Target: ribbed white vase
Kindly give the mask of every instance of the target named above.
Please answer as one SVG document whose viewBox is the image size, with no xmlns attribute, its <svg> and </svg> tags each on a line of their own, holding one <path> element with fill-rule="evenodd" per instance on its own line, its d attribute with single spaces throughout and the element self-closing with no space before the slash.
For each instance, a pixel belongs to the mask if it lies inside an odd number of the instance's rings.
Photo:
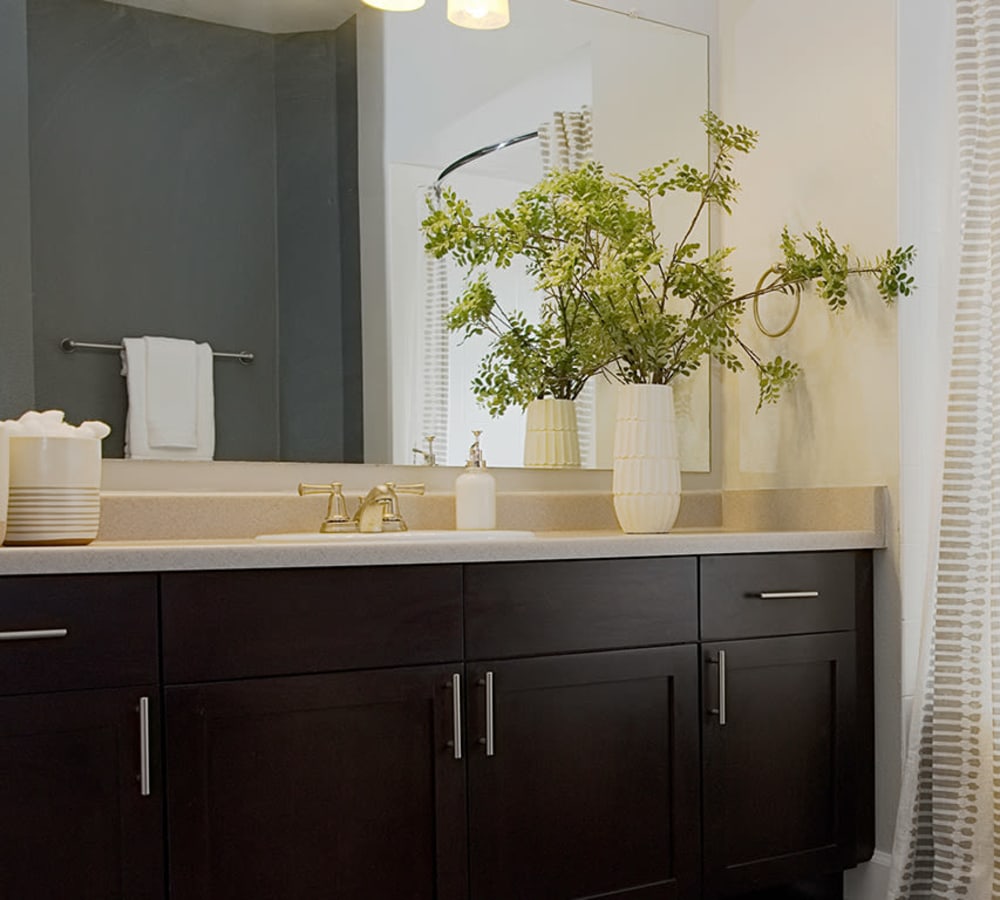
<svg viewBox="0 0 1000 900">
<path fill-rule="evenodd" d="M 672 390 L 671 385 L 627 384 L 618 387 L 613 459 L 613 499 L 616 515 L 623 531 L 627 533 L 665 533 L 672 528 L 678 514 L 681 496 L 680 464 Z"/>
<path fill-rule="evenodd" d="M 575 401 L 545 398 L 531 401 L 528 405 L 524 449 L 524 466 L 531 467 L 562 468 L 580 466 L 581 462 Z"/>
</svg>

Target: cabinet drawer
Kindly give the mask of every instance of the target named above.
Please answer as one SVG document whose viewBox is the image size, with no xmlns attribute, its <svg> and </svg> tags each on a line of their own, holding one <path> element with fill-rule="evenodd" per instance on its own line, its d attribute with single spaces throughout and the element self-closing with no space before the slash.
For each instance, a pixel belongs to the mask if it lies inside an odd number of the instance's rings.
<svg viewBox="0 0 1000 900">
<path fill-rule="evenodd" d="M 697 640 L 697 567 L 695 558 L 591 560 L 467 565 L 465 572 L 466 620 L 466 655 L 470 660 L 606 649 L 615 649 L 687 642 Z"/>
<path fill-rule="evenodd" d="M 0 695 L 133 685 L 155 682 L 158 676 L 156 590 L 156 575 L 48 576 L 7 577 L 0 579 Z"/>
<path fill-rule="evenodd" d="M 162 576 L 162 615 L 164 671 L 167 683 L 183 683 L 243 677 L 410 665 L 461 659 L 462 650 L 461 569 L 457 566 L 382 567 L 216 572 L 169 573 Z"/>
<path fill-rule="evenodd" d="M 848 630 L 856 628 L 856 606 L 862 593 L 870 588 L 870 554 L 866 551 L 839 551 L 833 552 L 716 556 L 701 558 L 701 638 L 709 640 Z"/>
</svg>

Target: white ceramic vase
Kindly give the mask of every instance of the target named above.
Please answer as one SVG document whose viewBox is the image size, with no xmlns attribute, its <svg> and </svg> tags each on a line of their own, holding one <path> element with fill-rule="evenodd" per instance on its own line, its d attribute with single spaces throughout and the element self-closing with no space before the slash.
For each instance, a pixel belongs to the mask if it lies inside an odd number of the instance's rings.
<svg viewBox="0 0 1000 900">
<path fill-rule="evenodd" d="M 613 456 L 613 499 L 616 515 L 623 531 L 627 533 L 665 533 L 672 528 L 679 512 L 681 493 L 680 465 L 672 389 L 671 385 L 627 384 L 618 387 Z"/>
<path fill-rule="evenodd" d="M 545 398 L 531 401 L 528 405 L 524 449 L 524 465 L 528 467 L 563 468 L 577 467 L 581 464 L 577 421 L 574 401 Z"/>
</svg>

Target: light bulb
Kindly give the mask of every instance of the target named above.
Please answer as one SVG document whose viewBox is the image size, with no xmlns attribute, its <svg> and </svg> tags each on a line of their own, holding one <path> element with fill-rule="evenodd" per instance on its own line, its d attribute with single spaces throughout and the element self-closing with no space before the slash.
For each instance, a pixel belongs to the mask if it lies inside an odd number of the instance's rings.
<svg viewBox="0 0 1000 900">
<path fill-rule="evenodd" d="M 454 24 L 462 27 L 481 30 L 502 28 L 510 23 L 509 0 L 448 0 L 448 20 Z"/>
<path fill-rule="evenodd" d="M 389 11 L 412 11 L 421 8 L 424 4 L 426 0 L 362 0 L 362 2 L 369 6 L 380 10 Z"/>
</svg>

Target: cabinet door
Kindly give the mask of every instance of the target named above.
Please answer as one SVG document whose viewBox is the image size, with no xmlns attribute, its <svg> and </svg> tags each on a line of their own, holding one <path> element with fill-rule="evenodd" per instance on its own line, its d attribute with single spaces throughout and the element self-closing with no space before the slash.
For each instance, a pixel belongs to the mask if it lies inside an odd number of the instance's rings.
<svg viewBox="0 0 1000 900">
<path fill-rule="evenodd" d="M 414 668 L 170 687 L 166 689 L 169 864 L 173 900 L 361 900 L 459 900 L 466 892 L 464 760 L 456 759 L 452 667 Z"/>
<path fill-rule="evenodd" d="M 152 900 L 163 897 L 162 826 L 162 793 L 157 762 L 156 694 L 142 689 L 115 689 L 32 695 L 0 698 L 0 897 L 4 900 L 117 900 Z M 145 757 L 149 762 L 149 779 L 142 778 Z M 149 705 L 139 703 L 145 696 Z"/>
<path fill-rule="evenodd" d="M 606 897 L 644 900 L 697 897 L 699 828 L 697 672 L 697 650 L 693 645 L 668 648 L 584 654 L 479 663 L 469 666 L 469 783 L 470 899 L 479 900 L 571 900 Z"/>
<path fill-rule="evenodd" d="M 704 828 L 703 873 L 706 897 L 723 897 L 848 867 L 854 864 L 856 770 L 854 632 L 845 632 L 709 644 L 703 646 L 705 669 L 703 755 Z"/>
</svg>

